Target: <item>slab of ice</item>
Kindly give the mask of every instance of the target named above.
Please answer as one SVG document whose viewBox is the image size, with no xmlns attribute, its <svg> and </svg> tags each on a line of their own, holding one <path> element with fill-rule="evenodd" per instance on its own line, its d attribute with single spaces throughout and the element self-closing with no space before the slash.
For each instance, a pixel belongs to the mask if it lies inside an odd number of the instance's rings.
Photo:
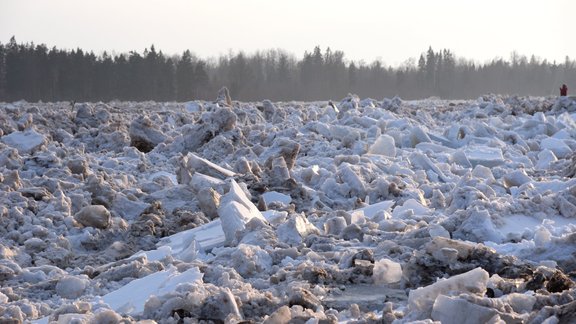
<svg viewBox="0 0 576 324">
<path fill-rule="evenodd" d="M 128 199 L 125 195 L 117 194 L 113 202 L 111 210 L 113 211 L 115 215 L 119 216 L 126 220 L 134 220 L 151 205 L 139 201 L 135 201 Z"/>
<path fill-rule="evenodd" d="M 463 151 L 466 156 L 470 162 L 473 166 L 482 165 L 488 167 L 492 167 L 500 165 L 504 163 L 504 158 L 501 149 L 496 147 L 482 146 L 474 146 L 472 147 L 466 147 Z"/>
<path fill-rule="evenodd" d="M 0 141 L 7 145 L 17 149 L 20 154 L 31 154 L 44 144 L 47 142 L 46 137 L 39 133 L 33 129 L 29 129 L 24 131 L 17 131 L 1 137 Z"/>
<path fill-rule="evenodd" d="M 431 140 L 427 133 L 419 126 L 414 126 L 410 131 L 409 138 L 411 146 L 411 147 L 415 147 L 417 144 L 425 142 L 431 142 Z"/>
<path fill-rule="evenodd" d="M 271 256 L 263 249 L 259 245 L 245 244 L 242 243 L 238 245 L 234 252 L 231 255 L 231 265 L 238 273 L 244 277 L 250 277 L 258 273 L 270 271 L 273 262 Z"/>
<path fill-rule="evenodd" d="M 224 232 L 227 243 L 232 243 L 236 238 L 236 232 L 243 230 L 248 222 L 253 218 L 258 218 L 265 220 L 262 214 L 254 204 L 248 198 L 244 192 L 234 180 L 231 180 L 230 185 L 230 191 L 221 198 L 220 205 L 218 209 L 218 215 L 220 216 L 222 228 Z"/>
<path fill-rule="evenodd" d="M 289 212 L 284 211 L 268 210 L 267 211 L 263 211 L 262 214 L 270 223 L 278 223 L 283 221 L 287 217 L 288 213 Z"/>
<path fill-rule="evenodd" d="M 128 259 L 134 259 L 142 257 L 144 257 L 149 261 L 158 261 L 163 259 L 168 256 L 169 256 L 173 255 L 171 246 L 167 245 L 163 246 L 161 246 L 154 250 L 144 251 L 140 251 L 129 257 Z"/>
<path fill-rule="evenodd" d="M 319 234 L 320 232 L 316 226 L 309 222 L 305 216 L 301 214 L 292 214 L 290 218 L 285 222 L 283 224 L 279 225 L 277 229 L 278 239 L 283 242 L 292 245 L 297 245 L 302 243 L 302 239 L 311 234 Z"/>
<path fill-rule="evenodd" d="M 178 185 L 177 178 L 175 174 L 164 171 L 159 171 L 150 175 L 149 179 L 152 181 L 157 178 L 160 177 L 166 177 L 170 179 L 174 185 Z"/>
<path fill-rule="evenodd" d="M 163 238 L 157 244 L 157 249 L 149 251 L 141 251 L 132 257 L 146 255 L 149 261 L 155 261 L 160 260 L 169 255 L 177 259 L 188 258 L 192 255 L 196 255 L 201 256 L 201 253 L 209 251 L 216 247 L 222 247 L 225 243 L 225 237 L 220 218 L 207 224 Z M 276 218 L 285 216 L 284 214 L 276 211 L 268 211 L 261 214 L 269 221 L 274 221 Z"/>
<path fill-rule="evenodd" d="M 521 170 L 515 170 L 511 172 L 506 174 L 503 176 L 504 186 L 507 188 L 514 187 L 518 187 L 526 183 L 528 183 L 532 181 L 532 179 L 527 175 L 525 171 L 520 169 Z"/>
<path fill-rule="evenodd" d="M 120 313 L 133 316 L 143 312 L 145 303 L 151 295 L 160 296 L 175 290 L 177 286 L 183 283 L 201 283 L 203 275 L 196 266 L 181 273 L 174 267 L 172 266 L 166 270 L 160 271 L 139 279 L 134 280 L 121 288 L 102 297 L 102 301 L 110 306 L 111 308 Z"/>
<path fill-rule="evenodd" d="M 467 217 L 457 230 L 453 232 L 453 237 L 455 238 L 477 242 L 481 242 L 490 241 L 500 243 L 504 238 L 497 230 L 495 225 L 489 212 L 485 210 L 474 207 L 474 209 L 469 209 Z"/>
<path fill-rule="evenodd" d="M 428 133 L 428 137 L 429 136 L 431 140 L 441 143 L 441 145 L 442 145 L 448 148 L 455 148 L 457 145 L 452 141 L 443 136 L 438 135 L 430 133 Z M 419 145 L 422 144 L 421 142 Z"/>
<path fill-rule="evenodd" d="M 385 134 L 379 136 L 373 144 L 369 147 L 368 153 L 373 154 L 382 155 L 390 157 L 396 157 L 396 152 L 395 141 L 393 137 L 389 135 Z"/>
<path fill-rule="evenodd" d="M 215 247 L 224 245 L 225 239 L 220 219 L 217 219 L 209 223 L 190 230 L 180 232 L 162 239 L 157 245 L 159 249 L 164 249 L 163 251 L 168 252 L 177 258 L 180 255 L 184 253 L 192 253 L 191 251 L 187 252 L 186 251 L 191 248 L 200 251 L 208 251 Z M 145 251 L 150 261 L 151 256 L 147 254 L 151 251 Z M 168 250 L 164 247 L 169 247 L 169 250 Z"/>
<path fill-rule="evenodd" d="M 226 185 L 225 181 L 220 179 L 203 174 L 199 172 L 195 172 L 192 176 L 190 180 L 189 185 L 193 188 L 195 192 L 199 192 L 200 190 L 205 189 L 211 188 L 219 192 L 219 193 L 223 193 L 225 185 Z"/>
<path fill-rule="evenodd" d="M 449 153 L 453 154 L 456 150 L 452 148 L 446 146 L 428 142 L 423 142 L 416 145 L 415 148 L 421 151 L 425 152 L 430 151 L 436 153 Z"/>
<path fill-rule="evenodd" d="M 468 257 L 474 248 L 475 248 L 476 244 L 468 241 L 455 240 L 448 238 L 444 237 L 436 236 L 428 243 L 425 246 L 427 252 L 432 255 L 436 258 L 440 260 L 446 259 L 450 257 L 446 252 L 451 251 L 455 252 L 454 259 L 460 258 L 464 259 Z"/>
<path fill-rule="evenodd" d="M 456 292 L 465 293 L 469 293 L 482 295 L 486 292 L 486 287 L 489 277 L 488 272 L 481 268 L 477 268 L 459 275 L 457 275 L 447 279 L 441 279 L 434 284 L 416 289 L 410 291 L 408 299 L 408 306 L 410 310 L 426 313 L 430 312 L 438 296 Z"/>
<path fill-rule="evenodd" d="M 544 181 L 533 182 L 529 183 L 534 187 L 535 191 L 541 194 L 547 191 L 555 192 L 559 192 L 567 189 L 571 187 L 576 185 L 576 179 L 571 179 L 567 181 L 558 180 L 554 180 Z"/>
<path fill-rule="evenodd" d="M 555 134 L 551 137 L 563 140 L 568 140 L 572 139 L 572 137 L 569 132 L 565 129 L 561 129 L 561 130 L 555 133 Z"/>
<path fill-rule="evenodd" d="M 437 174 L 440 179 L 445 182 L 449 182 L 449 179 L 438 167 L 434 162 L 432 162 L 430 158 L 424 154 L 417 152 L 413 152 L 409 157 L 410 162 L 415 166 L 421 168 L 425 171 L 432 171 Z"/>
<path fill-rule="evenodd" d="M 537 300 L 536 296 L 532 295 L 517 293 L 512 293 L 499 298 L 510 304 L 514 311 L 518 313 L 527 313 L 534 309 L 533 308 Z"/>
<path fill-rule="evenodd" d="M 472 171 L 472 175 L 476 177 L 484 180 L 490 182 L 495 181 L 495 178 L 490 168 L 488 168 L 482 165 L 476 165 Z"/>
<path fill-rule="evenodd" d="M 215 164 L 212 162 L 200 157 L 193 153 L 188 153 L 185 158 L 187 159 L 186 164 L 188 167 L 193 169 L 196 171 L 215 177 L 232 177 L 236 174 L 232 171 Z"/>
<path fill-rule="evenodd" d="M 561 139 L 556 138 L 552 137 L 549 137 L 541 141 L 540 145 L 541 149 L 547 149 L 551 151 L 559 158 L 565 158 L 569 157 L 572 153 L 571 148 Z"/>
<path fill-rule="evenodd" d="M 190 102 L 185 103 L 185 110 L 190 113 L 199 112 L 202 110 L 202 105 L 199 103 L 194 101 L 190 101 Z"/>
<path fill-rule="evenodd" d="M 452 161 L 466 168 L 472 168 L 472 165 L 466 155 L 462 150 L 455 150 L 453 154 L 452 155 Z"/>
<path fill-rule="evenodd" d="M 349 163 L 343 163 L 339 166 L 337 174 L 341 181 L 346 184 L 351 195 L 364 199 L 366 196 L 366 187 L 364 182 L 360 176 L 356 172 Z"/>
<path fill-rule="evenodd" d="M 402 279 L 402 269 L 400 264 L 396 262 L 389 259 L 384 258 L 384 259 L 379 260 L 374 263 L 373 275 L 374 283 L 377 284 L 386 284 L 398 282 Z"/>
<path fill-rule="evenodd" d="M 162 190 L 156 191 L 145 197 L 144 202 L 152 202 L 156 200 L 160 201 L 164 209 L 170 213 L 177 208 L 185 208 L 188 206 L 195 205 L 195 192 L 193 192 L 191 187 L 186 185 L 180 185 L 176 186 L 170 187 Z"/>
<path fill-rule="evenodd" d="M 292 200 L 290 196 L 285 194 L 280 193 L 276 191 L 270 191 L 263 194 L 262 193 L 262 198 L 264 201 L 266 205 L 268 205 L 273 202 L 279 202 L 285 205 L 288 205 Z"/>
<path fill-rule="evenodd" d="M 443 324 L 464 324 L 487 323 L 492 323 L 491 319 L 499 313 L 494 309 L 478 305 L 457 297 L 451 297 L 440 295 L 434 303 L 431 317 L 434 321 L 438 321 Z"/>
<path fill-rule="evenodd" d="M 552 162 L 557 161 L 557 158 L 551 150 L 545 149 L 538 153 L 538 160 L 535 166 L 539 169 L 548 169 L 550 166 Z"/>
<path fill-rule="evenodd" d="M 395 207 L 391 214 L 395 218 L 403 218 L 407 216 L 416 215 L 429 215 L 432 211 L 414 199 L 407 199 L 403 205 Z"/>
<path fill-rule="evenodd" d="M 366 218 L 373 218 L 376 214 L 382 211 L 386 211 L 389 212 L 391 207 L 395 204 L 395 202 L 390 200 L 386 201 L 384 201 L 373 204 L 359 209 L 357 209 L 353 212 L 362 212 Z"/>
<path fill-rule="evenodd" d="M 361 132 L 357 129 L 352 127 L 341 125 L 336 125 L 332 124 L 330 127 L 330 134 L 332 138 L 340 141 L 346 146 L 350 146 L 352 143 L 361 138 Z"/>
<path fill-rule="evenodd" d="M 448 230 L 447 230 L 442 226 L 438 224 L 430 224 L 428 230 L 430 237 L 435 238 L 435 237 L 450 238 L 450 234 Z"/>
</svg>

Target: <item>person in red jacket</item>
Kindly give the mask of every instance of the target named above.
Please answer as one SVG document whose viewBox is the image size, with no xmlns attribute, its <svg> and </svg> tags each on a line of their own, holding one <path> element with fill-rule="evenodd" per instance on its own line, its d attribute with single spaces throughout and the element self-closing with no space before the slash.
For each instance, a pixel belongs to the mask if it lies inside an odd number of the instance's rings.
<svg viewBox="0 0 576 324">
<path fill-rule="evenodd" d="M 567 93 L 568 89 L 566 85 L 567 84 L 563 84 L 561 88 L 560 89 L 560 96 L 567 96 Z"/>
</svg>

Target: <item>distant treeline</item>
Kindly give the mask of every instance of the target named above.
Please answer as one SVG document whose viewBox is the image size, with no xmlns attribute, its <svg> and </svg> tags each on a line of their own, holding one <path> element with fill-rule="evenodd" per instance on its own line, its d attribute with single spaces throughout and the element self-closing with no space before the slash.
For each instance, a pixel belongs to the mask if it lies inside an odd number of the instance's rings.
<svg viewBox="0 0 576 324">
<path fill-rule="evenodd" d="M 100 101 L 123 100 L 187 101 L 197 99 L 213 100 L 221 86 L 227 86 L 233 99 L 247 101 L 270 99 L 275 101 L 340 99 L 348 93 L 354 93 L 363 98 L 369 97 L 377 99 L 396 96 L 408 99 L 424 98 L 432 96 L 450 99 L 474 98 L 489 93 L 545 96 L 558 94 L 558 87 L 565 82 L 572 89 L 576 88 L 576 61 L 566 57 L 564 62 L 550 62 L 533 56 L 529 58 L 513 53 L 509 59 L 497 58 L 483 64 L 457 57 L 449 50 L 434 51 L 431 47 L 416 60 L 410 60 L 398 67 L 385 66 L 379 61 L 368 63 L 347 60 L 343 51 L 315 48 L 300 59 L 282 50 L 269 50 L 248 55 L 242 52 L 234 53 L 207 60 L 199 58 L 187 50 L 181 55 L 167 56 L 153 46 L 141 53 L 133 52 L 111 55 L 105 52 L 99 55 L 79 49 L 66 50 L 28 43 L 17 43 L 14 37 L 6 44 L 0 43 L 0 101 L 8 102 L 23 99 L 30 101 Z"/>
</svg>

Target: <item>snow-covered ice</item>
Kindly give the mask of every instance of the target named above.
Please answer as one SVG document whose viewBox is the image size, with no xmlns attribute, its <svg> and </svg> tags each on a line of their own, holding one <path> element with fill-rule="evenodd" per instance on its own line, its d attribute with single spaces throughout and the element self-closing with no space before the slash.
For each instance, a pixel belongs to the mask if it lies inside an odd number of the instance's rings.
<svg viewBox="0 0 576 324">
<path fill-rule="evenodd" d="M 166 323 L 208 321 L 216 322 L 433 323 L 575 323 L 576 223 L 576 102 L 571 98 L 538 98 L 489 95 L 473 100 L 448 101 L 435 99 L 405 101 L 397 97 L 380 101 L 349 95 L 339 102 L 235 102 L 224 87 L 215 102 L 193 101 L 184 103 L 122 102 L 76 104 L 72 110 L 69 103 L 0 103 L 0 321 L 49 323 L 152 322 Z"/>
</svg>

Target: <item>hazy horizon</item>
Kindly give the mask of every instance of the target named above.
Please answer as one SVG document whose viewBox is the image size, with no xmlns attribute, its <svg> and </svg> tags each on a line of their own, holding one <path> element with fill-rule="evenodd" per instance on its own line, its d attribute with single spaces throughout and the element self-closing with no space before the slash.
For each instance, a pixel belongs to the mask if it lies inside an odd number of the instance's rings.
<svg viewBox="0 0 576 324">
<path fill-rule="evenodd" d="M 188 49 L 201 58 L 216 58 L 229 52 L 244 52 L 249 54 L 268 49 L 281 49 L 300 58 L 305 51 L 311 52 L 315 46 L 344 51 L 347 60 L 371 62 L 377 59 L 390 66 L 398 66 L 410 59 L 415 59 L 430 46 L 435 49 L 449 48 L 456 56 L 483 63 L 499 57 L 508 59 L 513 51 L 523 55 L 533 55 L 551 62 L 563 62 L 566 56 L 573 57 L 576 52 L 576 44 L 567 40 L 574 26 L 568 15 L 576 9 L 576 3 L 568 0 L 554 0 L 543 3 L 535 1 L 484 1 L 480 7 L 454 0 L 397 2 L 363 1 L 352 6 L 342 1 L 321 1 L 307 2 L 300 0 L 283 3 L 258 0 L 234 1 L 185 1 L 181 0 L 140 2 L 136 0 L 87 2 L 64 0 L 43 1 L 25 0 L 16 1 L 0 0 L 0 42 L 7 43 L 13 35 L 19 43 L 32 42 L 65 49 L 79 48 L 99 54 L 105 52 L 114 53 L 141 52 L 153 44 L 166 55 L 178 55 Z"/>
</svg>

